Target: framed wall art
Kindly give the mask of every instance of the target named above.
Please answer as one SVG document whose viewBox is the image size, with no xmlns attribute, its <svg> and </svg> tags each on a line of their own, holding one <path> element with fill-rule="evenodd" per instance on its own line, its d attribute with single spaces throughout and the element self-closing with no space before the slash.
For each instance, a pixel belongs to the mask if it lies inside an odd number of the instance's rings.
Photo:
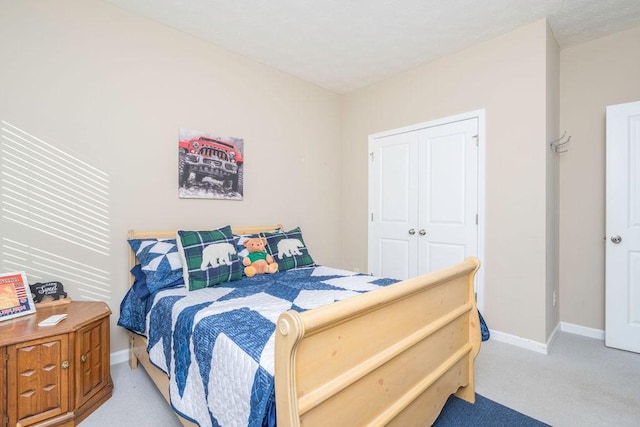
<svg viewBox="0 0 640 427">
<path fill-rule="evenodd" d="M 237 200 L 243 200 L 244 148 L 244 142 L 242 138 L 218 136 L 214 134 L 194 130 L 180 129 L 178 148 L 178 166 L 179 198 L 191 198 Z"/>
<path fill-rule="evenodd" d="M 26 276 L 25 272 L 13 272 L 9 273 L 0 274 L 0 321 L 9 319 L 33 313 L 36 311 L 32 296 Z"/>
</svg>

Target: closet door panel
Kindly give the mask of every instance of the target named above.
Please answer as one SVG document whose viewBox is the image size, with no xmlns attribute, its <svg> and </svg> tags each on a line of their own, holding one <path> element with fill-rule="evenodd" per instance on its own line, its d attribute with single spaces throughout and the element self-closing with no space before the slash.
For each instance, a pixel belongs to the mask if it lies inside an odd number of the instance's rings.
<svg viewBox="0 0 640 427">
<path fill-rule="evenodd" d="M 380 272 L 375 274 L 378 276 L 393 278 L 406 278 L 411 277 L 410 270 L 412 267 L 410 260 L 416 257 L 411 255 L 413 247 L 412 242 L 402 239 L 390 239 L 382 238 L 379 240 L 380 250 Z"/>
<path fill-rule="evenodd" d="M 464 245 L 457 244 L 435 243 L 430 243 L 428 242 L 421 247 L 425 258 L 431 271 L 451 266 L 451 259 L 464 259 L 466 256 Z"/>
<path fill-rule="evenodd" d="M 369 272 L 375 275 L 400 279 L 404 279 L 417 275 L 417 240 L 416 236 L 417 216 L 418 170 L 416 160 L 418 152 L 418 133 L 408 132 L 377 139 L 372 142 L 370 173 L 370 193 L 369 262 Z"/>
<path fill-rule="evenodd" d="M 477 132 L 477 119 L 471 119 L 428 128 L 420 130 L 419 159 L 420 167 L 419 178 L 420 182 L 419 205 L 419 275 L 462 261 L 467 256 L 477 254 L 477 226 L 476 222 L 477 206 L 477 147 L 475 143 Z"/>
</svg>

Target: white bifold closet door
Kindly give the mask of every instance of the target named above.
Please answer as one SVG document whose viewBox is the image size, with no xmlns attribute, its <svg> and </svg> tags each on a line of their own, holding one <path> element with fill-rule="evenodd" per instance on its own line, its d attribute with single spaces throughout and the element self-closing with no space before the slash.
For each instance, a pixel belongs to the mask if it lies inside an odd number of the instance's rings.
<svg viewBox="0 0 640 427">
<path fill-rule="evenodd" d="M 469 256 L 478 254 L 478 149 L 477 145 L 478 119 L 473 118 L 420 129 L 372 138 L 369 145 L 370 156 L 369 175 L 369 270 L 371 274 L 399 279 L 404 279 L 435 270 L 458 262 Z"/>
</svg>

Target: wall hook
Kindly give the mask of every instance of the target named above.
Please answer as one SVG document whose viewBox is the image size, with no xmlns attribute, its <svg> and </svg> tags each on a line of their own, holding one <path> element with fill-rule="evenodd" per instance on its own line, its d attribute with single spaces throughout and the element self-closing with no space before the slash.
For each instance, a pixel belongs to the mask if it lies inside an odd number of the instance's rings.
<svg viewBox="0 0 640 427">
<path fill-rule="evenodd" d="M 568 151 L 568 147 L 565 147 L 569 142 L 571 140 L 571 136 L 566 136 L 567 131 L 565 131 L 560 138 L 557 139 L 549 143 L 551 149 L 557 153 L 564 153 Z"/>
</svg>

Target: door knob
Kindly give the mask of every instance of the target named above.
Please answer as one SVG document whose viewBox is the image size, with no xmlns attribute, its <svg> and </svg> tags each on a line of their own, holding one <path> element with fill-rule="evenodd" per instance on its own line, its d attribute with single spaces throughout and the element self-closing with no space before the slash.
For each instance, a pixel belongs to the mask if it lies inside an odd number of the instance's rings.
<svg viewBox="0 0 640 427">
<path fill-rule="evenodd" d="M 615 235 L 611 237 L 611 241 L 616 244 L 620 243 L 622 239 L 621 236 L 617 235 Z"/>
<path fill-rule="evenodd" d="M 419 232 L 420 235 L 422 236 L 426 235 L 426 231 L 425 229 L 421 229 Z"/>
<path fill-rule="evenodd" d="M 408 231 L 408 232 L 410 235 L 414 235 L 415 233 L 415 228 L 414 230 L 413 228 Z"/>
</svg>

